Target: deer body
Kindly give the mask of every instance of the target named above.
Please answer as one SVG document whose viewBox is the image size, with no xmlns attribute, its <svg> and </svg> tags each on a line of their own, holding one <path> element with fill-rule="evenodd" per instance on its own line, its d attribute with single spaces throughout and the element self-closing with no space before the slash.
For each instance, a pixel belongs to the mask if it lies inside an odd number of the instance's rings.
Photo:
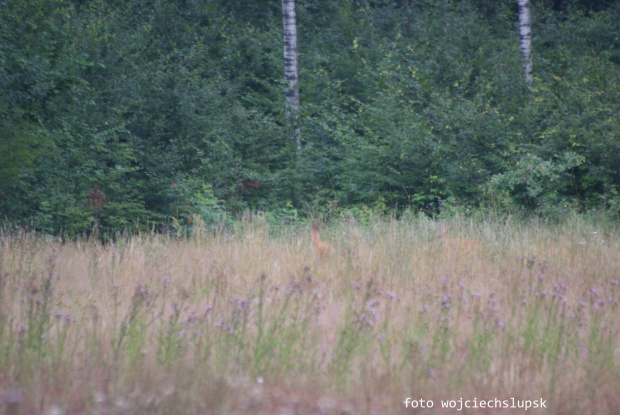
<svg viewBox="0 0 620 415">
<path fill-rule="evenodd" d="M 318 228 L 313 226 L 311 229 L 311 238 L 312 244 L 319 256 L 323 258 L 326 257 L 331 256 L 333 252 L 333 247 L 328 243 L 320 240 L 320 233 Z"/>
<path fill-rule="evenodd" d="M 480 247 L 478 243 L 474 241 L 470 240 L 463 239 L 459 239 L 447 237 L 443 237 L 442 240 L 444 247 L 448 247 L 454 249 L 462 250 L 470 252 L 478 250 Z"/>
<path fill-rule="evenodd" d="M 441 242 L 444 248 L 447 248 L 453 250 L 470 252 L 474 252 L 480 250 L 480 245 L 476 242 L 471 240 L 454 238 L 448 236 L 448 225 L 445 223 L 441 223 L 437 230 L 437 237 Z"/>
</svg>

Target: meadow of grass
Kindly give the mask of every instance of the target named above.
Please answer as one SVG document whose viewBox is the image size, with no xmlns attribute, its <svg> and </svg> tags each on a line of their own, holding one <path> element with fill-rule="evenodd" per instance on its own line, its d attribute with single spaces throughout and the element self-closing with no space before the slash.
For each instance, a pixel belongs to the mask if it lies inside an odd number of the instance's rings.
<svg viewBox="0 0 620 415">
<path fill-rule="evenodd" d="M 620 403 L 620 233 L 617 223 L 575 215 L 555 225 L 540 221 L 448 219 L 449 237 L 437 238 L 438 222 L 424 217 L 373 220 L 362 223 L 346 217 L 323 226 L 320 238 L 334 247 L 330 256 L 319 256 L 312 248 L 309 226 L 271 228 L 261 215 L 244 219 L 232 228 L 207 231 L 195 225 L 194 232 L 182 238 L 154 234 L 123 237 L 108 243 L 81 240 L 68 242 L 19 231 L 7 231 L 0 235 L 0 413 L 12 414 L 344 414 L 457 413 L 458 407 L 442 410 L 442 400 L 475 400 L 479 407 L 459 411 L 470 414 L 498 414 L 525 413 L 525 408 L 482 409 L 480 402 L 497 399 L 494 405 L 520 406 L 527 400 L 546 406 L 528 411 L 552 414 L 617 414 Z"/>
</svg>

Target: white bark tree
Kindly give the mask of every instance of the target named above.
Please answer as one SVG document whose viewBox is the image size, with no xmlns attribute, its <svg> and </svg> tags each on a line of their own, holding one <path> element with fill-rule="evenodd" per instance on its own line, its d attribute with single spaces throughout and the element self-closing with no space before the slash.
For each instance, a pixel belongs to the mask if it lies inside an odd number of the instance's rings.
<svg viewBox="0 0 620 415">
<path fill-rule="evenodd" d="M 519 20 L 520 46 L 521 52 L 524 58 L 524 68 L 525 80 L 528 87 L 532 85 L 532 70 L 533 64 L 531 50 L 531 5 L 530 0 L 518 0 L 519 10 Z"/>
<path fill-rule="evenodd" d="M 297 38 L 295 0 L 282 0 L 283 23 L 284 29 L 284 55 L 285 77 L 287 84 L 285 110 L 286 116 L 298 149 L 301 149 L 301 137 L 299 125 L 299 107 L 300 103 L 299 99 L 298 80 L 297 45 Z"/>
</svg>

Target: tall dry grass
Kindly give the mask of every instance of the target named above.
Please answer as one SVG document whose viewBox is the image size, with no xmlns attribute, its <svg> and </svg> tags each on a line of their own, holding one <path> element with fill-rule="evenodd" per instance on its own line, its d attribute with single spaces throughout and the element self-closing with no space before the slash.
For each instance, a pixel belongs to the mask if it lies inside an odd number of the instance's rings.
<svg viewBox="0 0 620 415">
<path fill-rule="evenodd" d="M 205 232 L 200 226 L 189 238 L 177 239 L 163 235 L 140 235 L 105 244 L 91 241 L 65 242 L 28 233 L 5 232 L 0 238 L 0 411 L 13 414 L 199 414 L 285 414 L 412 413 L 403 403 L 405 399 L 433 401 L 434 408 L 417 410 L 423 413 L 453 413 L 457 409 L 441 409 L 441 400 L 456 399 L 544 400 L 549 414 L 613 414 L 620 405 L 620 326 L 618 304 L 620 293 L 620 235 L 614 223 L 592 221 L 578 215 L 557 226 L 535 222 L 451 220 L 449 245 L 437 237 L 440 223 L 420 217 L 371 221 L 363 226 L 348 218 L 324 227 L 320 237 L 334 247 L 333 256 L 321 258 L 313 248 L 308 227 L 272 230 L 260 216 L 245 219 L 234 231 Z M 479 407 L 465 413 L 501 413 Z M 523 413 L 518 409 L 502 409 L 502 413 Z"/>
</svg>

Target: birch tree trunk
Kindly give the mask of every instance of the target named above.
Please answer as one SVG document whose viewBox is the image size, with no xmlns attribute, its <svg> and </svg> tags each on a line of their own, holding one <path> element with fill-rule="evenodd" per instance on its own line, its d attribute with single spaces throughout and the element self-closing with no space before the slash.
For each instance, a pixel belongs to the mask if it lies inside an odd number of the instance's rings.
<svg viewBox="0 0 620 415">
<path fill-rule="evenodd" d="M 524 68 L 525 80 L 528 87 L 532 85 L 532 69 L 533 65 L 531 51 L 531 5 L 530 0 L 518 0 L 519 10 L 519 20 L 520 46 L 521 52 L 524 58 Z"/>
<path fill-rule="evenodd" d="M 285 115 L 292 131 L 298 149 L 301 149 L 301 136 L 299 126 L 299 107 L 300 103 L 299 99 L 298 80 L 297 47 L 296 12 L 295 11 L 295 0 L 282 0 L 283 23 L 284 31 L 284 55 L 285 79 L 288 85 L 286 91 Z"/>
</svg>

